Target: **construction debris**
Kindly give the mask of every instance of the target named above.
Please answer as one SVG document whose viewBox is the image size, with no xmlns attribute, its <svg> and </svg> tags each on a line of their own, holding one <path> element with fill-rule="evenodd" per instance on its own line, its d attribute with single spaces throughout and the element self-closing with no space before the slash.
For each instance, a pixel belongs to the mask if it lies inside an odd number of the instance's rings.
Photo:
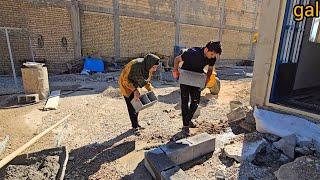
<svg viewBox="0 0 320 180">
<path fill-rule="evenodd" d="M 46 103 L 44 108 L 42 109 L 47 110 L 55 110 L 57 109 L 59 104 L 60 94 L 61 91 L 59 90 L 55 91 L 52 91 Z"/>
<path fill-rule="evenodd" d="M 246 117 L 246 112 L 244 107 L 238 107 L 228 114 L 227 115 L 229 122 L 233 122 L 237 121 L 242 120 Z"/>
<path fill-rule="evenodd" d="M 310 180 L 316 180 L 320 179 L 320 159 L 313 156 L 304 156 L 298 158 L 294 161 L 290 163 L 281 166 L 279 170 L 275 172 L 275 174 L 278 180 L 288 180 L 286 179 L 295 180 L 307 179 Z"/>
<path fill-rule="evenodd" d="M 273 144 L 277 149 L 281 150 L 284 154 L 293 159 L 294 159 L 295 155 L 295 151 L 296 143 L 297 139 L 296 141 L 296 137 L 294 134 L 289 136 L 284 137 L 280 140 L 278 142 L 274 142 Z"/>
<path fill-rule="evenodd" d="M 311 155 L 315 152 L 314 151 L 307 147 L 296 147 L 295 150 L 295 152 L 299 154 L 300 155 L 304 156 Z"/>
<path fill-rule="evenodd" d="M 248 134 L 244 135 L 244 134 L 239 135 L 235 138 L 228 144 L 224 147 L 223 151 L 227 157 L 233 158 L 234 159 L 238 162 L 248 161 L 250 162 L 254 160 L 257 153 L 261 151 L 262 148 L 266 146 L 267 142 L 260 136 L 256 133 L 251 133 L 253 134 Z"/>
<path fill-rule="evenodd" d="M 316 152 L 320 152 L 320 127 L 314 123 L 302 118 L 296 116 L 283 114 L 255 108 L 254 115 L 256 122 L 257 131 L 264 133 L 268 133 L 276 135 L 281 137 L 285 137 L 290 135 L 295 134 L 297 139 L 297 144 L 303 144 L 310 145 L 310 142 L 312 142 Z M 281 121 L 278 120 L 281 119 Z"/>
</svg>

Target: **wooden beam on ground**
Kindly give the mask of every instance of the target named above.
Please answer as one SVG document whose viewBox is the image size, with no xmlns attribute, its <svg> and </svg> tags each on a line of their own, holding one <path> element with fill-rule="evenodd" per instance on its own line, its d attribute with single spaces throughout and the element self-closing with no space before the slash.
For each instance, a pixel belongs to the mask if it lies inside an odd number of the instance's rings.
<svg viewBox="0 0 320 180">
<path fill-rule="evenodd" d="M 61 91 L 59 90 L 55 90 L 57 91 L 52 91 L 45 105 L 44 110 L 55 110 L 57 109 L 59 104 L 60 93 Z"/>
<path fill-rule="evenodd" d="M 21 147 L 16 150 L 10 154 L 0 161 L 0 170 L 3 167 L 17 156 L 24 151 L 29 147 L 32 145 L 45 135 L 51 131 L 62 123 L 66 120 L 72 115 L 70 114 L 68 115 L 59 121 L 55 124 L 39 134 L 33 138 Z"/>
</svg>

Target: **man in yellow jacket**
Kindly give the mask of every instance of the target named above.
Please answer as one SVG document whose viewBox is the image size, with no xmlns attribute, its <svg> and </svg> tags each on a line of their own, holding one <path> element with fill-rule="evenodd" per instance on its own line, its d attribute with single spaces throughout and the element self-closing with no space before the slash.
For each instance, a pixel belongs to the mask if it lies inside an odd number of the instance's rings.
<svg viewBox="0 0 320 180">
<path fill-rule="evenodd" d="M 139 88 L 145 87 L 148 91 L 152 91 L 152 86 L 150 82 L 153 73 L 157 70 L 159 63 L 160 58 L 153 54 L 149 54 L 142 58 L 138 58 L 131 61 L 125 66 L 120 76 L 119 80 L 119 84 L 121 92 L 125 99 L 127 105 L 129 116 L 131 121 L 132 127 L 135 130 L 136 134 L 139 134 L 139 130 L 141 127 L 138 122 L 138 113 L 136 113 L 134 108 L 131 103 L 132 99 L 139 100 L 140 96 Z"/>
</svg>

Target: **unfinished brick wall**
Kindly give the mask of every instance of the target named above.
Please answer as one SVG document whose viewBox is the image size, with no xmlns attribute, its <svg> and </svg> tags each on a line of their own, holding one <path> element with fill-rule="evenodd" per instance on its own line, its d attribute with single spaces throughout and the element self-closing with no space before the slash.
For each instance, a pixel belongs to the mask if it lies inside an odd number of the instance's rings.
<svg viewBox="0 0 320 180">
<path fill-rule="evenodd" d="M 96 6 L 107 7 L 113 7 L 113 0 L 79 0 L 79 2 L 83 3 L 81 4 L 90 5 Z"/>
<path fill-rule="evenodd" d="M 115 50 L 116 42 L 120 41 L 120 57 L 134 57 L 151 51 L 173 56 L 173 49 L 175 42 L 177 12 L 180 12 L 179 20 L 180 28 L 179 44 L 188 47 L 205 45 L 210 40 L 218 40 L 222 34 L 223 59 L 247 59 L 251 57 L 251 42 L 252 32 L 258 28 L 262 0 L 226 0 L 224 5 L 222 0 L 202 0 L 196 1 L 180 0 L 180 7 L 177 9 L 175 0 L 119 0 L 120 39 L 117 39 L 117 26 L 114 22 L 114 0 L 79 0 L 80 6 L 80 26 L 82 49 L 82 55 L 87 55 L 97 50 L 103 57 L 112 57 L 116 55 Z M 0 18 L 0 26 L 26 28 L 30 35 L 35 57 L 46 59 L 48 66 L 49 72 L 59 73 L 67 70 L 66 63 L 74 60 L 74 49 L 70 7 L 70 0 L 54 1 L 44 0 L 40 1 L 34 0 L 1 0 L 0 5 L 0 16 L 5 18 Z M 3 39 L 5 34 L 0 34 L 0 74 L 11 72 L 5 41 Z M 25 50 L 29 42 L 24 40 L 20 42 L 13 39 L 15 61 L 22 59 L 31 59 L 31 53 Z M 40 35 L 44 38 L 44 47 L 39 47 L 37 40 Z M 66 38 L 69 46 L 63 47 L 61 43 L 62 37 Z"/>
<path fill-rule="evenodd" d="M 29 47 L 29 36 L 31 40 L 35 59 L 44 58 L 48 67 L 49 72 L 58 73 L 63 72 L 67 70 L 66 62 L 74 60 L 74 50 L 71 23 L 68 7 L 57 7 L 49 5 L 40 5 L 23 1 L 13 0 L 5 0 L 0 2 L 1 11 L 5 16 L 0 15 L 7 18 L 1 18 L 0 22 L 0 26 L 17 28 L 18 27 L 26 28 L 27 33 L 21 33 L 14 31 L 10 32 L 10 37 L 13 55 L 17 71 L 20 72 L 21 61 L 24 59 L 31 59 L 31 53 Z M 11 73 L 11 65 L 6 62 L 10 62 L 8 53 L 5 42 L 0 44 L 2 51 L 3 64 L 0 68 L 3 74 Z M 44 47 L 39 47 L 37 42 L 40 35 L 43 37 L 44 43 Z M 64 36 L 67 41 L 67 46 L 63 48 L 61 40 Z M 6 37 L 1 35 L 1 39 Z M 5 7 L 5 9 L 1 8 Z"/>
<path fill-rule="evenodd" d="M 206 27 L 202 27 L 190 25 L 181 25 L 181 37 L 180 44 L 184 45 L 182 46 L 191 47 L 196 46 L 201 47 L 205 46 L 208 41 L 213 40 L 217 41 L 218 39 L 219 29 Z"/>
<path fill-rule="evenodd" d="M 25 23 L 26 17 L 19 11 L 26 4 L 12 0 L 5 0 L 0 2 L 0 8 L 1 6 L 0 15 L 0 27 L 5 27 L 26 28 L 27 24 Z M 21 63 L 20 63 L 23 59 L 27 59 L 31 57 L 31 54 L 28 46 L 29 44 L 28 35 L 26 31 L 18 30 L 8 30 L 9 36 L 15 68 L 17 74 L 20 74 L 20 69 Z M 0 74 L 12 74 L 11 63 L 9 55 L 6 37 L 5 30 L 0 30 Z"/>
<path fill-rule="evenodd" d="M 72 33 L 70 16 L 69 12 L 67 8 L 62 8 L 46 6 L 42 7 L 36 7 L 28 4 L 27 11 L 27 20 L 28 28 L 32 33 L 32 40 L 33 44 L 34 54 L 36 58 L 45 58 L 48 66 L 48 71 L 56 73 L 63 72 L 67 70 L 66 62 L 74 61 L 74 50 Z M 44 42 L 44 47 L 38 47 L 37 40 L 39 35 L 43 36 Z M 65 37 L 67 41 L 67 47 L 62 47 L 62 38 Z"/>
<path fill-rule="evenodd" d="M 173 49 L 175 36 L 175 28 L 174 23 L 161 21 L 157 21 L 138 18 L 120 17 L 121 32 L 120 33 L 121 57 L 132 57 L 139 56 L 141 53 L 156 52 L 163 54 L 170 55 L 173 53 Z"/>
<path fill-rule="evenodd" d="M 80 18 L 81 18 L 81 22 L 82 44 L 82 55 L 86 56 L 92 54 L 92 52 L 96 52 L 98 51 L 100 55 L 108 57 L 112 57 L 115 55 L 114 46 L 114 31 L 113 16 L 108 14 L 87 12 L 85 10 L 83 13 L 82 11 Z"/>
<path fill-rule="evenodd" d="M 237 59 L 239 60 L 248 58 L 250 51 L 251 45 L 250 40 L 251 42 L 251 33 L 247 32 L 238 31 L 232 30 L 223 30 L 222 36 L 222 40 L 223 52 L 221 58 L 224 59 Z"/>
</svg>

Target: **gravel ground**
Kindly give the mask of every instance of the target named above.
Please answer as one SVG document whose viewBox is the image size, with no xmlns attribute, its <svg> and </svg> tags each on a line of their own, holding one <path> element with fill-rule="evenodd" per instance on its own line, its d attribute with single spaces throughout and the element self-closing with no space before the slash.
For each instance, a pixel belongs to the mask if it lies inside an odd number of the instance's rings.
<svg viewBox="0 0 320 180">
<path fill-rule="evenodd" d="M 58 110 L 52 111 L 40 111 L 44 103 L 21 108 L 0 110 L 0 134 L 3 138 L 6 134 L 10 135 L 10 140 L 5 152 L 1 155 L 1 159 L 43 130 L 56 122 L 68 114 L 73 114 L 66 123 L 44 137 L 27 151 L 37 151 L 59 145 L 67 146 L 70 151 L 66 175 L 66 179 L 152 179 L 142 163 L 144 151 L 166 143 L 181 130 L 182 124 L 180 106 L 180 93 L 177 85 L 170 85 L 154 82 L 155 92 L 159 97 L 159 102 L 148 109 L 141 112 L 139 116 L 139 122 L 146 129 L 141 132 L 141 136 L 134 136 L 130 128 L 130 123 L 124 99 L 119 93 L 117 81 L 106 82 L 109 75 L 101 75 L 93 77 L 77 75 L 63 75 L 50 77 L 50 86 L 62 87 L 78 85 L 93 88 L 93 90 L 76 92 L 61 97 Z M 249 104 L 251 81 L 244 73 L 237 74 L 238 70 L 233 71 L 229 68 L 216 71 L 221 79 L 221 91 L 218 97 L 203 93 L 200 107 L 200 116 L 195 120 L 200 126 L 190 132 L 194 134 L 206 132 L 212 134 L 221 134 L 229 129 L 226 114 L 230 111 L 229 102 L 233 100 L 239 100 L 245 104 Z M 251 177 L 258 179 L 272 176 L 266 168 L 258 167 L 251 164 L 240 164 L 221 157 L 221 153 L 217 152 L 213 156 L 206 159 L 201 163 L 185 168 L 186 172 L 196 179 L 212 179 L 219 172 L 223 173 L 227 179 L 244 179 Z M 6 84 L 5 88 L 0 88 L 0 93 L 9 92 L 8 87 L 13 87 L 6 77 L 0 77 L 0 84 Z M 117 77 L 119 73 L 112 74 Z"/>
</svg>

